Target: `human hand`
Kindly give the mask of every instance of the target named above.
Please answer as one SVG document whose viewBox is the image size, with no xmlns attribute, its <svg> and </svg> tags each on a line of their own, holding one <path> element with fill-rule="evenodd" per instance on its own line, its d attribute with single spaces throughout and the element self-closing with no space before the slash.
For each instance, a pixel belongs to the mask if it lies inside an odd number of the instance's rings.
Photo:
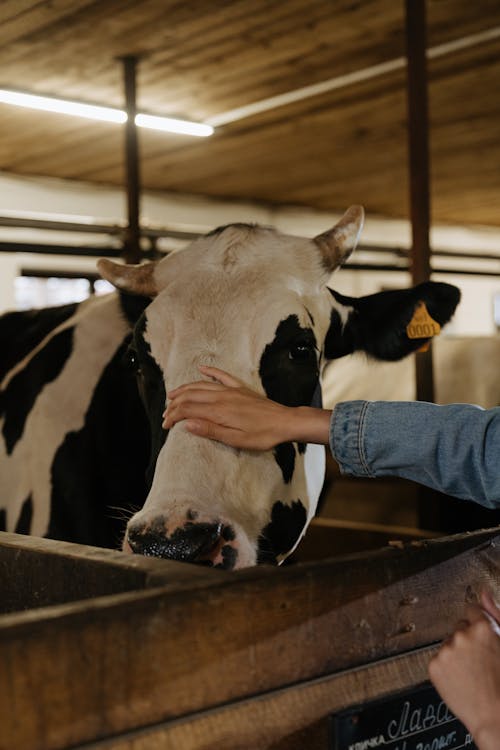
<svg viewBox="0 0 500 750">
<path fill-rule="evenodd" d="M 307 407 L 287 407 L 249 389 L 237 379 L 218 368 L 202 366 L 200 372 L 216 381 L 202 381 L 186 384 L 168 393 L 169 403 L 164 415 L 163 427 L 168 430 L 181 420 L 185 420 L 185 427 L 191 433 L 216 440 L 236 448 L 252 450 L 268 450 L 283 442 L 295 441 L 328 443 L 330 412 Z"/>
<path fill-rule="evenodd" d="M 483 592 L 481 596 L 481 607 L 470 608 L 467 614 L 467 619 L 442 646 L 438 653 L 429 663 L 429 676 L 434 685 L 450 709 L 468 728 L 480 750 L 496 750 L 500 743 L 500 639 L 484 614 L 483 609 L 500 625 L 500 610 L 489 593 Z"/>
</svg>

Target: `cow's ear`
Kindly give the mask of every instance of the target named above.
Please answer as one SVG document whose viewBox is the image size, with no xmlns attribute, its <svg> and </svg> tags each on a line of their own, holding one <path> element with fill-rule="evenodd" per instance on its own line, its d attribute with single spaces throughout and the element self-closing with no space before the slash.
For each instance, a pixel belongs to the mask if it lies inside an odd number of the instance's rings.
<svg viewBox="0 0 500 750">
<path fill-rule="evenodd" d="M 98 260 L 97 265 L 98 270 L 101 276 L 115 286 L 119 290 L 132 294 L 140 295 L 148 297 L 155 297 L 158 291 L 154 277 L 154 272 L 158 262 L 152 262 L 136 265 L 120 264 L 105 258 Z"/>
<path fill-rule="evenodd" d="M 331 290 L 334 300 L 331 316 L 331 324 L 325 340 L 325 356 L 329 359 L 335 359 L 356 351 L 362 351 L 375 359 L 386 360 L 398 360 L 422 347 L 430 338 L 408 338 L 407 327 L 420 303 L 424 303 L 431 318 L 442 326 L 450 320 L 460 300 L 460 292 L 457 287 L 444 283 L 426 282 L 410 289 L 386 291 L 360 298 L 352 298 L 341 295 Z"/>
<path fill-rule="evenodd" d="M 313 241 L 316 247 L 319 249 L 324 267 L 329 274 L 345 262 L 357 245 L 362 229 L 364 221 L 364 210 L 362 206 L 354 205 L 348 209 L 337 224 L 331 229 L 315 237 Z"/>
</svg>

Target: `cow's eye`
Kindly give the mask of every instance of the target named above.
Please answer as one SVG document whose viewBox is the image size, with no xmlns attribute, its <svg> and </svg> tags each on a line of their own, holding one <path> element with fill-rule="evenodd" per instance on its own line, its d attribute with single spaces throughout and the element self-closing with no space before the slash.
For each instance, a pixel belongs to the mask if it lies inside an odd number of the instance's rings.
<svg viewBox="0 0 500 750">
<path fill-rule="evenodd" d="M 125 354 L 125 364 L 133 373 L 138 375 L 141 374 L 141 369 L 137 353 L 135 350 L 129 347 Z"/>
<path fill-rule="evenodd" d="M 311 359 L 315 359 L 315 349 L 313 345 L 309 343 L 305 342 L 300 342 L 291 346 L 289 352 L 289 358 L 293 360 L 306 361 Z"/>
</svg>

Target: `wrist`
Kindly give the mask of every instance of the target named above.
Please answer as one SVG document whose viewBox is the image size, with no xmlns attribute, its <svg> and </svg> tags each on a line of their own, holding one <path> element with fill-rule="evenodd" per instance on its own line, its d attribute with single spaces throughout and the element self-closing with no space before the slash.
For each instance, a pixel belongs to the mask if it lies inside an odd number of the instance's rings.
<svg viewBox="0 0 500 750">
<path fill-rule="evenodd" d="M 293 409 L 294 414 L 292 414 L 293 425 L 293 436 L 291 440 L 308 443 L 315 443 L 325 445 L 329 445 L 331 410 L 326 410 L 314 407 L 309 407 L 301 406 Z"/>
</svg>

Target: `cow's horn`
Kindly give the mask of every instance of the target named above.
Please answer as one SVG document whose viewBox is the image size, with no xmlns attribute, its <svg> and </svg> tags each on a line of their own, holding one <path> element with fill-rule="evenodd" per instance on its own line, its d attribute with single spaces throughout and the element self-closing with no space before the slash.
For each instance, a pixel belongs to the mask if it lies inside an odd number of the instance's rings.
<svg viewBox="0 0 500 750">
<path fill-rule="evenodd" d="M 328 271 L 332 272 L 346 261 L 356 246 L 363 226 L 364 218 L 364 210 L 362 206 L 354 205 L 349 208 L 337 224 L 331 229 L 326 232 L 315 237 L 314 241 L 320 249 L 324 264 Z"/>
<path fill-rule="evenodd" d="M 97 267 L 101 276 L 119 289 L 132 294 L 154 297 L 157 293 L 157 289 L 154 278 L 154 271 L 157 264 L 155 261 L 137 265 L 125 264 L 120 264 L 107 259 L 99 259 L 97 263 Z"/>
</svg>

